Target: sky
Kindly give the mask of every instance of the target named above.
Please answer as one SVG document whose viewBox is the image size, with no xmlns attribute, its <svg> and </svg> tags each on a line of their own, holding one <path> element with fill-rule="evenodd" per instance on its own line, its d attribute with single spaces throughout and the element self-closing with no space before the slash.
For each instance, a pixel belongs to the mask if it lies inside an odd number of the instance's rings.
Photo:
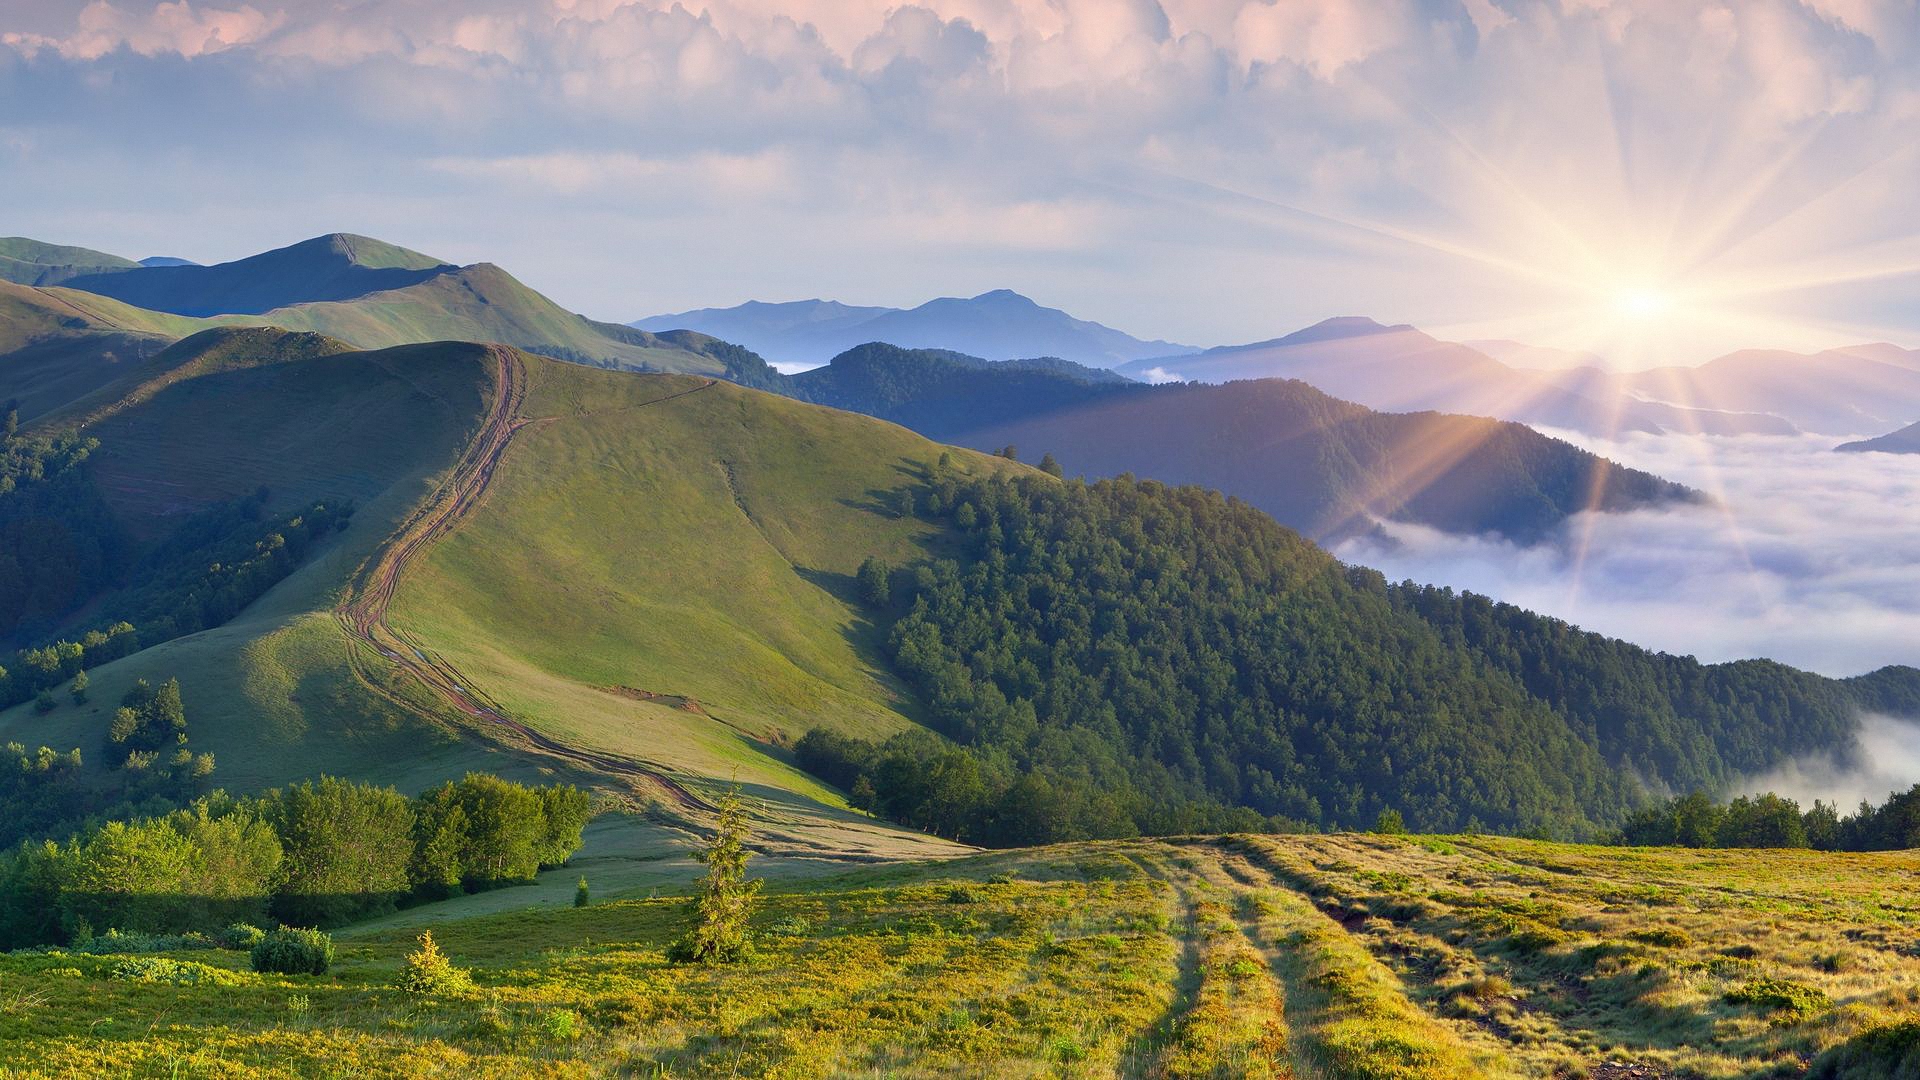
<svg viewBox="0 0 1920 1080">
<path fill-rule="evenodd" d="M 1266 339 L 1332 315 L 1361 314 L 1443 333 L 1597 351 L 1621 366 L 1698 362 L 1739 346 L 1814 348 L 1875 339 L 1920 345 L 1920 222 L 1908 210 L 1920 180 L 1920 17 L 1910 0 L 1134 0 L 462 0 L 0 0 L 0 231 L 145 256 L 220 261 L 335 230 L 368 233 L 457 262 L 494 261 L 574 310 L 614 321 L 701 306 L 814 297 L 895 306 L 1006 287 L 1139 335 L 1207 345 Z"/>
</svg>

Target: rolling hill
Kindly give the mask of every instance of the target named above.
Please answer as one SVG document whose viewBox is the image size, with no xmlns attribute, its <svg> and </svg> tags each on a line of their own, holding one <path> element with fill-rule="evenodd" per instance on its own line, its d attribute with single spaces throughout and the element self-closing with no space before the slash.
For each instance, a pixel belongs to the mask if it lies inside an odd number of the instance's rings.
<svg viewBox="0 0 1920 1080">
<path fill-rule="evenodd" d="M 1808 432 L 1847 436 L 1888 429 L 1920 414 L 1920 353 L 1885 344 L 1870 344 L 1808 354 L 1758 349 L 1738 351 L 1696 367 L 1663 368 L 1614 377 L 1631 392 L 1655 400 L 1766 412 L 1783 417 Z"/>
<path fill-rule="evenodd" d="M 50 244 L 22 237 L 0 238 L 0 281 L 32 286 L 59 284 L 72 278 L 137 269 L 142 264 L 121 257 L 84 248 Z"/>
<path fill-rule="evenodd" d="M 325 334 L 365 349 L 447 340 L 499 343 L 552 357 L 603 367 L 719 375 L 749 385 L 767 385 L 776 375 L 764 362 L 739 347 L 693 331 L 654 333 L 588 319 L 567 311 L 491 263 L 460 267 L 382 241 L 346 234 L 331 234 L 229 263 L 203 266 L 178 260 L 125 261 L 88 274 L 55 275 L 52 263 L 20 276 L 61 285 L 50 289 L 10 288 L 0 299 L 0 394 L 37 399 L 46 391 L 31 385 L 28 369 L 90 356 L 58 377 L 74 386 L 126 356 L 150 352 L 153 342 L 109 341 L 100 332 L 150 334 L 176 338 L 213 326 L 270 326 Z M 89 253 L 20 240 L 10 250 L 45 259 L 80 258 Z M 11 352 L 31 343 L 42 346 L 13 373 Z M 32 312 L 59 312 L 48 319 Z"/>
<path fill-rule="evenodd" d="M 1675 404 L 1636 396 L 1593 371 L 1553 372 L 1516 369 L 1468 346 L 1442 341 L 1406 324 L 1389 326 L 1365 318 L 1341 316 L 1266 342 L 1210 349 L 1195 355 L 1137 360 L 1118 368 L 1133 377 L 1218 382 L 1257 378 L 1291 378 L 1303 381 L 1337 397 L 1389 412 L 1436 411 L 1485 416 L 1606 436 L 1625 432 L 1731 434 L 1788 434 L 1796 429 L 1789 420 L 1709 398 L 1689 398 Z"/>
<path fill-rule="evenodd" d="M 990 452 L 1011 444 L 1033 459 L 1051 452 L 1066 471 L 1094 476 L 1136 475 L 1177 484 L 1197 484 L 1235 495 L 1315 539 L 1336 540 L 1370 528 L 1375 519 L 1411 520 L 1456 533 L 1494 533 L 1531 543 L 1580 510 L 1616 511 L 1700 498 L 1696 492 L 1614 464 L 1518 424 L 1436 413 L 1385 414 L 1329 397 L 1305 383 L 1277 379 L 1153 386 L 1117 381 L 1109 371 L 1025 362 L 986 363 L 952 354 L 867 344 L 786 381 L 791 393 L 808 400 L 891 419 L 937 439 Z"/>
<path fill-rule="evenodd" d="M 935 723 L 992 775 L 1030 758 L 1064 797 L 1129 801 L 1159 791 L 1155 813 L 1302 815 L 1328 824 L 1355 821 L 1402 797 L 1424 820 L 1591 829 L 1633 803 L 1631 774 L 1710 784 L 1801 751 L 1842 745 L 1865 692 L 1882 708 L 1910 707 L 1894 675 L 1860 688 L 1768 665 L 1706 665 L 1651 654 L 1474 598 L 1400 589 L 1344 567 L 1248 507 L 1157 484 L 1068 485 L 1010 461 L 945 447 L 891 424 L 701 377 L 604 371 L 490 346 L 438 343 L 364 352 L 309 334 L 224 328 L 156 356 L 147 379 L 73 406 L 82 435 L 100 440 L 85 473 L 136 547 L 124 578 L 69 614 L 66 636 L 174 596 L 192 610 L 137 616 L 135 633 L 179 632 L 109 663 L 71 654 L 50 678 L 91 670 L 90 703 L 0 712 L 0 738 L 97 753 L 114 703 L 135 679 L 181 679 L 195 749 L 217 756 L 216 782 L 242 791 L 327 771 L 415 788 L 468 769 L 575 778 L 696 818 L 710 786 L 734 777 L 766 802 L 769 843 L 825 854 L 900 852 L 928 843 L 845 810 L 840 792 L 798 768 L 789 747 L 812 730 L 887 748 Z M 259 598 L 224 611 L 192 580 L 221 571 L 187 542 L 213 518 L 257 553 L 301 516 L 352 503 L 352 517 L 312 541 Z M 1056 595 L 1061 641 L 1045 655 L 973 650 L 1034 631 L 979 634 L 960 613 L 1019 612 L 975 587 Z M 1219 663 L 1246 670 L 1245 716 L 1227 734 L 1184 722 L 1145 731 L 1221 692 Z M 1129 687 L 1097 693 L 1116 713 L 1069 723 L 1057 710 L 1080 680 L 1118 678 L 1094 662 L 1132 669 Z M 1162 682 L 1166 632 L 1199 651 L 1190 691 Z M 157 598 L 139 566 L 180 566 L 191 580 Z M 869 565 L 896 567 L 897 599 L 875 601 Z M 958 710 L 1013 725 L 972 732 L 952 720 Z M 1567 672 L 1593 693 L 1540 681 L 1540 671 Z M 1098 540 L 1108 551 L 1030 546 Z M 1781 701 L 1777 715 L 1742 703 Z"/>
<path fill-rule="evenodd" d="M 630 325 L 649 330 L 691 329 L 732 341 L 781 364 L 821 364 L 857 345 L 878 341 L 906 348 L 948 349 L 993 360 L 1051 356 L 1095 367 L 1114 367 L 1131 360 L 1193 351 L 1188 347 L 1161 341 L 1144 341 L 1097 323 L 1077 319 L 1058 309 L 1047 308 L 1018 293 L 1003 288 L 968 298 L 937 298 L 911 309 L 850 306 L 833 301 L 811 300 L 782 303 L 751 302 L 730 308 L 696 310 L 641 319 Z"/>
</svg>

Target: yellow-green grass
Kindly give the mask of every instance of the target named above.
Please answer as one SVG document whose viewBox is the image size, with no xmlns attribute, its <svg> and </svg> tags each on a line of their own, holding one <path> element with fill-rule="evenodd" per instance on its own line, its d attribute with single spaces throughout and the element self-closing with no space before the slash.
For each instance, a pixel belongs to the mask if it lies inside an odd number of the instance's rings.
<svg viewBox="0 0 1920 1080">
<path fill-rule="evenodd" d="M 1247 837 L 1077 844 L 819 876 L 816 867 L 777 866 L 753 921 L 758 951 L 748 964 L 715 968 L 669 964 L 665 951 L 689 920 L 684 891 L 699 868 L 679 854 L 645 870 L 601 861 L 622 833 L 656 827 L 634 817 L 598 822 L 576 865 L 531 886 L 416 908 L 342 932 L 336 970 L 323 977 L 257 976 L 237 953 L 194 951 L 168 955 L 232 972 L 223 985 L 177 986 L 112 979 L 113 958 L 63 955 L 0 957 L 0 1067 L 17 1076 L 161 1076 L 512 1075 L 824 1077 L 1299 1077 L 1340 1080 L 1451 1076 L 1528 1077 L 1796 1075 L 1835 1046 L 1870 1053 L 1873 1033 L 1915 1015 L 1914 913 L 1905 906 L 1920 857 L 1624 851 L 1477 838 Z M 394 988 L 402 959 L 429 926 L 441 948 L 475 976 L 472 993 L 415 999 Z M 1731 948 L 1757 970 L 1822 991 L 1832 1004 L 1796 1013 L 1724 1000 L 1739 977 L 1714 970 Z M 1477 913 L 1505 905 L 1565 930 L 1568 941 L 1523 951 L 1478 929 Z M 1689 943 L 1597 950 L 1594 946 L 1655 926 L 1684 931 Z M 592 907 L 569 906 L 577 873 L 597 883 Z M 1787 915 L 1792 925 L 1756 933 L 1751 921 Z M 535 903 L 509 906 L 499 896 L 532 893 Z M 1828 971 L 1834 948 L 1854 957 Z"/>
</svg>

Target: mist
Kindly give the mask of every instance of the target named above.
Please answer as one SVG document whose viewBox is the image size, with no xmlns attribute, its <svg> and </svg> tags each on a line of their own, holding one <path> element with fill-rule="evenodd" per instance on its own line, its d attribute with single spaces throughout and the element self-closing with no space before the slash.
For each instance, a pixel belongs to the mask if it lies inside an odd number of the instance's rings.
<svg viewBox="0 0 1920 1080">
<path fill-rule="evenodd" d="M 1843 815 L 1851 812 L 1863 801 L 1876 806 L 1884 803 L 1890 793 L 1907 789 L 1920 779 L 1920 723 L 1871 713 L 1863 718 L 1851 752 L 1813 754 L 1793 759 L 1768 772 L 1741 781 L 1735 793 L 1753 794 L 1771 792 L 1797 800 L 1805 808 L 1817 798 L 1836 805 Z"/>
<path fill-rule="evenodd" d="M 1461 537 L 1414 525 L 1385 523 L 1382 536 L 1353 540 L 1335 549 L 1341 559 L 1379 569 L 1395 580 L 1406 579 L 1472 590 L 1654 649 L 1719 661 L 1762 656 L 1834 676 L 1849 676 L 1890 664 L 1920 664 L 1920 455 L 1833 453 L 1839 439 L 1812 436 L 1727 438 L 1636 435 L 1608 441 L 1550 432 L 1617 461 L 1696 487 L 1714 497 L 1715 504 L 1609 514 L 1578 514 L 1552 539 L 1526 548 L 1492 537 Z"/>
</svg>

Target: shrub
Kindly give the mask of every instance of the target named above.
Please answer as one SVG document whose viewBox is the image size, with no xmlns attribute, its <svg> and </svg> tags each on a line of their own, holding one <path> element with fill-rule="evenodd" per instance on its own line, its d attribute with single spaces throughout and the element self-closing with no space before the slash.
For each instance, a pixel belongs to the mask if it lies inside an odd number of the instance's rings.
<svg viewBox="0 0 1920 1080">
<path fill-rule="evenodd" d="M 241 951 L 250 951 L 262 942 L 266 935 L 262 928 L 246 923 L 234 923 L 219 935 L 219 944 L 222 948 Z"/>
<path fill-rule="evenodd" d="M 1745 1004 L 1773 1012 L 1790 1012 L 1801 1014 L 1824 1010 L 1833 1004 L 1826 993 L 1816 988 L 1782 979 L 1764 978 L 1749 981 L 1727 992 L 1723 997 L 1730 1004 Z"/>
<path fill-rule="evenodd" d="M 237 973 L 192 961 L 180 961 L 163 957 L 131 956 L 115 962 L 109 970 L 110 977 L 118 980 L 135 981 L 183 986 L 233 986 L 243 981 Z"/>
<path fill-rule="evenodd" d="M 318 930 L 283 927 L 264 934 L 251 951 L 251 961 L 254 971 L 287 974 L 325 975 L 333 958 L 333 943 L 330 936 Z"/>
<path fill-rule="evenodd" d="M 545 1015 L 543 1026 L 547 1035 L 556 1042 L 570 1042 L 578 1036 L 578 1016 L 570 1009 L 555 1009 Z"/>
<path fill-rule="evenodd" d="M 574 898 L 573 906 L 577 908 L 584 908 L 590 905 L 590 892 L 588 882 L 585 876 L 581 876 L 578 881 Z"/>
<path fill-rule="evenodd" d="M 971 904 L 980 902 L 983 898 L 978 890 L 971 886 L 964 884 L 956 884 L 946 891 L 944 899 L 948 904 Z"/>
<path fill-rule="evenodd" d="M 1683 930 L 1673 927 L 1654 927 L 1646 929 L 1633 931 L 1627 935 L 1631 940 L 1653 946 L 1667 948 L 1686 948 L 1693 944 L 1693 938 Z"/>
<path fill-rule="evenodd" d="M 418 949 L 407 956 L 398 984 L 406 992 L 419 995 L 454 995 L 471 989 L 472 983 L 468 972 L 454 966 L 433 940 L 431 932 L 427 931 L 420 936 Z"/>
<path fill-rule="evenodd" d="M 1899 1080 L 1920 1075 L 1920 1017 L 1872 1029 L 1827 1051 L 1813 1062 L 1806 1080 Z"/>
</svg>

